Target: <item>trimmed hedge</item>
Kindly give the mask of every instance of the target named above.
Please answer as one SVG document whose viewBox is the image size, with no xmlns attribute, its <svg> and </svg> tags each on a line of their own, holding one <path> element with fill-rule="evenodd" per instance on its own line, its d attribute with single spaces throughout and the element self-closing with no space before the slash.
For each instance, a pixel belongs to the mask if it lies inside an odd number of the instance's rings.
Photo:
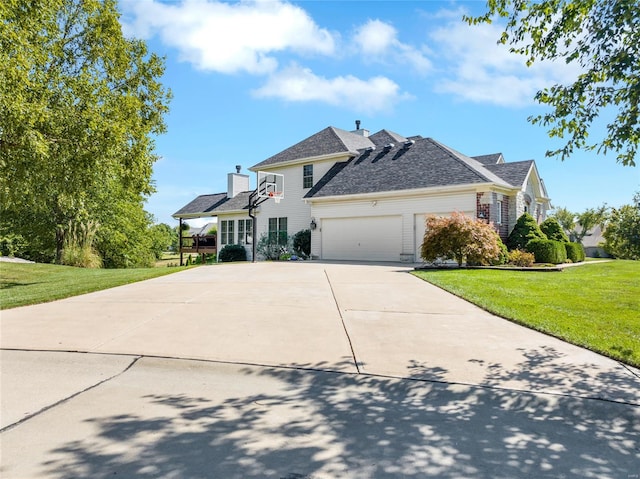
<svg viewBox="0 0 640 479">
<path fill-rule="evenodd" d="M 582 244 L 573 242 L 569 242 L 564 244 L 565 246 L 567 257 L 570 260 L 574 263 L 584 261 L 586 256 L 584 248 Z"/>
<path fill-rule="evenodd" d="M 534 254 L 536 263 L 547 263 L 558 264 L 566 262 L 567 258 L 567 253 L 565 247 L 565 243 L 551 240 L 533 239 L 527 243 L 526 250 Z"/>
<path fill-rule="evenodd" d="M 222 248 L 222 249 L 219 253 L 218 261 L 223 262 L 246 261 L 246 251 L 244 246 L 235 244 L 234 245 L 228 244 Z"/>
</svg>

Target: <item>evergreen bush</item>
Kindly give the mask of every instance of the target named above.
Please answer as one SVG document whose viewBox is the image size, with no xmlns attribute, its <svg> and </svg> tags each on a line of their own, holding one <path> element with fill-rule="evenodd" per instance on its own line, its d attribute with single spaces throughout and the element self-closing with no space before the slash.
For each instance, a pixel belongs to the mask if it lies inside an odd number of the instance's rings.
<svg viewBox="0 0 640 479">
<path fill-rule="evenodd" d="M 568 242 L 564 244 L 566 251 L 567 258 L 573 262 L 573 263 L 580 262 L 584 261 L 586 256 L 584 248 L 582 244 L 573 242 Z"/>
<path fill-rule="evenodd" d="M 542 232 L 535 219 L 529 214 L 529 213 L 525 213 L 519 217 L 514 228 L 507 239 L 506 245 L 511 250 L 520 249 L 525 250 L 529 241 L 536 239 L 547 239 L 546 235 Z"/>
<path fill-rule="evenodd" d="M 218 258 L 219 262 L 246 261 L 246 251 L 244 246 L 236 244 L 228 244 L 223 247 L 219 254 Z"/>
<path fill-rule="evenodd" d="M 305 229 L 298 232 L 293 236 L 293 248 L 295 253 L 299 256 L 306 259 L 310 256 L 311 250 L 311 232 L 309 229 Z"/>
<path fill-rule="evenodd" d="M 527 243 L 526 250 L 534 254 L 536 263 L 547 263 L 558 264 L 566 262 L 567 258 L 567 255 L 564 243 L 557 241 L 542 239 L 533 239 Z"/>
<path fill-rule="evenodd" d="M 553 217 L 548 218 L 540 224 L 540 230 L 546 235 L 547 239 L 552 240 L 568 243 L 569 239 L 557 219 Z"/>
</svg>

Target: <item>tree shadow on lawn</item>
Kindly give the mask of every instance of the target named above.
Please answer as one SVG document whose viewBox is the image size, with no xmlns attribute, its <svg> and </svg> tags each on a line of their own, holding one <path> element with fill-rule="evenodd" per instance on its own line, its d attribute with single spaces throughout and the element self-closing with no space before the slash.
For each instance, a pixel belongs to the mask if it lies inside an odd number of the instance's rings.
<svg viewBox="0 0 640 479">
<path fill-rule="evenodd" d="M 98 478 L 107 476 L 149 478 L 374 478 L 473 477 L 477 478 L 568 477 L 634 477 L 640 458 L 640 407 L 633 405 L 552 394 L 536 394 L 493 388 L 438 382 L 448 371 L 414 362 L 412 376 L 402 379 L 296 369 L 244 367 L 238 380 L 256 384 L 256 392 L 219 401 L 188 394 L 149 394 L 139 398 L 142 407 L 162 407 L 165 413 L 152 418 L 129 414 L 88 419 L 98 429 L 98 437 L 70 442 L 52 452 L 56 459 L 48 462 L 48 477 Z M 491 374 L 496 382 L 500 376 L 531 375 L 530 368 L 541 362 L 548 368 L 550 350 L 529 351 L 517 369 L 491 365 Z M 622 387 L 623 380 L 608 372 L 595 371 L 598 380 Z M 563 383 L 560 370 L 551 372 L 550 382 Z M 269 394 L 258 390 L 266 383 L 276 385 Z M 427 374 L 437 381 L 417 379 Z M 185 383 L 183 391 L 193 387 Z"/>
</svg>

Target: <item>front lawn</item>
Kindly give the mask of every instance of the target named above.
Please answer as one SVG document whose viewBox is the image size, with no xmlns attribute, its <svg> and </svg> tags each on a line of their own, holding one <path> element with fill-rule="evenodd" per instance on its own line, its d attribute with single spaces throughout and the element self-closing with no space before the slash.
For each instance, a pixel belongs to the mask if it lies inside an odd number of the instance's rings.
<svg viewBox="0 0 640 479">
<path fill-rule="evenodd" d="M 180 271 L 185 268 L 151 268 L 129 269 L 88 269 L 48 264 L 35 264 L 0 262 L 0 309 L 6 309 L 26 305 L 46 302 L 144 280 Z"/>
<path fill-rule="evenodd" d="M 561 272 L 538 272 L 495 270 L 441 270 L 415 271 L 415 275 L 502 317 L 557 337 L 635 366 L 640 366 L 640 261 L 617 261 L 594 263 L 568 268 Z"/>
</svg>

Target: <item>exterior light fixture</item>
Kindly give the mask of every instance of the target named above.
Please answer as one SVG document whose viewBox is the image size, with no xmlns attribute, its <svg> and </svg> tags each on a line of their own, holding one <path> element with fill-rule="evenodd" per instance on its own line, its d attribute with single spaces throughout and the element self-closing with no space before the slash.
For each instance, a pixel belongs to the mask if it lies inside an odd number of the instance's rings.
<svg viewBox="0 0 640 479">
<path fill-rule="evenodd" d="M 314 217 L 311 219 L 310 228 L 311 230 L 315 230 L 317 228 L 317 224 Z"/>
</svg>

